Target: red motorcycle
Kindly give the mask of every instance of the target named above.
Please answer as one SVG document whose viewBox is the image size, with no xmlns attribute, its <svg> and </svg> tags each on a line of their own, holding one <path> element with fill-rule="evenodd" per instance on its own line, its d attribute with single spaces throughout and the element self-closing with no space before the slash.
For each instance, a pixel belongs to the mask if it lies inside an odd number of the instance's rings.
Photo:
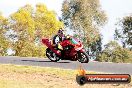
<svg viewBox="0 0 132 88">
<path fill-rule="evenodd" d="M 68 60 L 77 61 L 77 60 L 82 63 L 87 63 L 89 62 L 89 58 L 87 53 L 86 52 L 83 47 L 83 44 L 79 41 L 76 39 L 72 37 L 70 39 L 66 39 L 60 43 L 58 45 L 58 49 L 55 48 L 57 47 L 52 46 L 51 42 L 52 41 L 46 38 L 42 39 L 42 43 L 48 47 L 46 50 L 46 55 L 51 61 L 56 62 L 60 60 L 60 59 L 63 60 Z"/>
</svg>

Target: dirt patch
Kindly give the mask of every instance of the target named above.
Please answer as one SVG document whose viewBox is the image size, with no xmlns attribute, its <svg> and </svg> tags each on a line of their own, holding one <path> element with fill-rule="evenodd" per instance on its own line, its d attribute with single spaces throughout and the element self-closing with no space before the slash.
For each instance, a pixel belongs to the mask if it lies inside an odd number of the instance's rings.
<svg viewBox="0 0 132 88">
<path fill-rule="evenodd" d="M 74 73 L 72 77 L 70 72 L 69 74 L 69 70 L 59 69 L 59 70 L 51 68 L 41 68 L 22 66 L 10 66 L 12 65 L 3 66 L 5 65 L 1 66 L 0 64 L 0 88 L 132 88 L 132 84 L 113 84 L 86 84 L 82 86 L 78 85 L 76 82 Z M 63 71 L 63 75 L 60 76 L 60 73 L 61 75 Z"/>
</svg>

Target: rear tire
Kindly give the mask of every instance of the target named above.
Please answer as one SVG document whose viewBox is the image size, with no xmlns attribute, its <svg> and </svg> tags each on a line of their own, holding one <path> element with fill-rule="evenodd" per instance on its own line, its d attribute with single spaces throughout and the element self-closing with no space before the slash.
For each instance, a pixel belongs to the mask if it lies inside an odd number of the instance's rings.
<svg viewBox="0 0 132 88">
<path fill-rule="evenodd" d="M 61 58 L 52 51 L 51 49 L 47 48 L 46 51 L 46 55 L 51 61 L 56 62 L 60 60 Z"/>
<path fill-rule="evenodd" d="M 78 61 L 82 63 L 88 63 L 89 61 L 89 57 L 87 53 L 85 52 L 78 52 Z"/>
</svg>

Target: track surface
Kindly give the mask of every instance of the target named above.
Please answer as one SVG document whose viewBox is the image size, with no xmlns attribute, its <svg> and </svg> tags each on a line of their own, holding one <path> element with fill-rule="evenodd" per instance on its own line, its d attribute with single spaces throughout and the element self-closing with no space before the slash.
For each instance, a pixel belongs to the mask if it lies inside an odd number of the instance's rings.
<svg viewBox="0 0 132 88">
<path fill-rule="evenodd" d="M 85 70 L 92 71 L 102 72 L 109 73 L 125 74 L 131 74 L 132 76 L 132 64 L 118 63 L 114 63 L 98 62 L 93 62 L 85 63 L 81 63 L 77 61 L 74 61 L 62 60 L 58 62 L 52 62 L 48 59 L 35 58 L 29 57 L 31 58 L 27 57 L 0 57 L 0 63 L 3 64 L 9 64 L 24 65 L 34 66 L 49 67 L 54 67 L 68 69 L 78 69 L 81 64 L 82 66 Z"/>
</svg>

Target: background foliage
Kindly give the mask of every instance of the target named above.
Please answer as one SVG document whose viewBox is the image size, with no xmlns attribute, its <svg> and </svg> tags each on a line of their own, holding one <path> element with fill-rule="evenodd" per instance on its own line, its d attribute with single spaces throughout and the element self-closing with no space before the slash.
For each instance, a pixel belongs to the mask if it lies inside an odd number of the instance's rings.
<svg viewBox="0 0 132 88">
<path fill-rule="evenodd" d="M 121 63 L 128 62 L 126 63 L 130 62 L 129 63 L 131 62 L 132 64 L 132 53 L 129 49 L 121 47 L 116 41 L 110 41 L 109 43 L 105 45 L 105 49 L 101 52 L 103 53 L 100 53 L 99 57 L 98 55 L 98 59 L 99 61 L 108 62 L 114 62 Z"/>
<path fill-rule="evenodd" d="M 9 47 L 9 42 L 8 41 L 5 37 L 5 32 L 7 31 L 8 27 L 8 21 L 4 16 L 3 18 L 2 13 L 0 13 L 0 56 L 4 56 L 8 54 L 6 52 L 8 45 Z"/>
<path fill-rule="evenodd" d="M 62 17 L 66 26 L 70 27 L 70 29 L 74 30 L 74 31 L 78 36 L 82 38 L 84 43 L 85 43 L 86 46 L 90 44 L 95 42 L 100 39 L 99 27 L 103 26 L 106 23 L 107 19 L 106 15 L 103 10 L 102 10 L 100 5 L 99 0 L 64 0 L 62 8 Z"/>
<path fill-rule="evenodd" d="M 50 38 L 60 27 L 63 27 L 63 23 L 59 21 L 56 17 L 56 13 L 53 11 L 48 10 L 46 6 L 43 4 L 37 4 L 35 9 L 30 5 L 26 4 L 28 5 L 22 6 L 24 7 L 19 8 L 17 12 L 11 14 L 7 19 L 1 16 L 0 17 L 0 33 L 1 39 L 0 41 L 1 51 L 2 56 L 4 52 L 9 48 L 10 48 L 15 51 L 14 57 L 15 56 L 21 56 L 25 57 L 27 56 L 40 57 L 44 57 L 45 55 L 45 46 L 41 44 L 41 38 L 46 37 L 46 38 Z M 9 41 L 10 45 L 8 47 L 8 43 Z M 5 33 L 6 37 L 4 35 Z"/>
<path fill-rule="evenodd" d="M 121 19 L 117 24 L 118 26 L 116 30 L 115 29 L 115 34 L 114 35 L 116 40 L 120 41 L 125 49 L 126 48 L 127 48 L 131 50 L 132 52 L 132 15 L 128 16 L 126 16 Z"/>
</svg>

